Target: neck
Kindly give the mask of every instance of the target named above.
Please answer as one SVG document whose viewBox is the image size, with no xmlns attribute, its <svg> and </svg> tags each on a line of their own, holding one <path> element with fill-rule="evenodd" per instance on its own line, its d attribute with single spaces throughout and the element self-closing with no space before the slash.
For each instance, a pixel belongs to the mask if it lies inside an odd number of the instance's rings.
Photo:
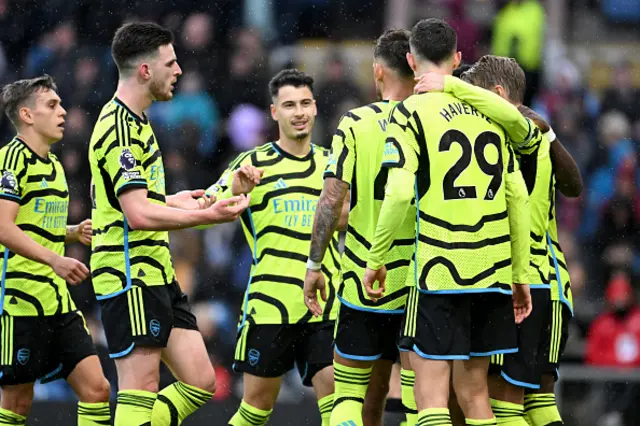
<svg viewBox="0 0 640 426">
<path fill-rule="evenodd" d="M 17 137 L 21 139 L 29 148 L 42 158 L 47 158 L 51 148 L 51 144 L 55 142 L 50 140 L 42 135 L 33 131 L 31 128 L 25 130 L 17 132 Z"/>
<path fill-rule="evenodd" d="M 153 101 L 146 86 L 140 86 L 132 77 L 127 79 L 121 79 L 118 84 L 116 95 L 122 102 L 136 114 L 141 117 L 146 109 L 150 107 Z"/>
<path fill-rule="evenodd" d="M 385 81 L 384 88 L 381 94 L 383 100 L 398 101 L 402 101 L 413 94 L 414 81 L 410 80 L 391 79 L 390 81 Z"/>
<path fill-rule="evenodd" d="M 453 65 L 446 61 L 439 65 L 429 61 L 424 61 L 417 64 L 417 68 L 414 72 L 415 76 L 418 77 L 424 74 L 431 72 L 440 74 L 445 75 L 453 75 Z"/>
<path fill-rule="evenodd" d="M 280 147 L 288 153 L 295 156 L 299 157 L 303 157 L 307 155 L 311 149 L 310 144 L 311 137 L 307 135 L 307 137 L 301 140 L 294 139 L 290 139 L 286 137 L 282 137 L 276 142 L 278 145 Z"/>
</svg>

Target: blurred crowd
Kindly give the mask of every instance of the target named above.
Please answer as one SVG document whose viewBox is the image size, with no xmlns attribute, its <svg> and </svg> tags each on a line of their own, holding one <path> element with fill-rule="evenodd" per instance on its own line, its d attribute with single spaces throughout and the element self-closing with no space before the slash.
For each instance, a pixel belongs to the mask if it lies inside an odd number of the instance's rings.
<svg viewBox="0 0 640 426">
<path fill-rule="evenodd" d="M 0 83 L 47 73 L 55 77 L 67 114 L 65 138 L 53 149 L 64 164 L 71 191 L 70 222 L 77 222 L 90 215 L 87 145 L 98 111 L 113 95 L 118 76 L 108 48 L 115 29 L 127 19 L 150 19 L 171 28 L 176 36 L 175 47 L 183 72 L 173 101 L 153 105 L 148 112 L 164 154 L 167 192 L 206 187 L 213 183 L 237 153 L 274 139 L 278 133 L 269 115 L 268 79 L 284 66 L 302 66 L 293 46 L 302 39 L 318 39 L 331 44 L 318 69 L 305 69 L 319 80 L 315 90 L 319 114 L 313 142 L 328 147 L 338 118 L 349 108 L 374 100 L 373 84 L 352 70 L 340 42 L 351 39 L 374 40 L 386 25 L 384 10 L 394 0 L 352 0 L 343 3 L 326 0 L 219 0 L 211 3 L 197 0 L 135 1 L 0 0 Z M 640 366 L 640 315 L 634 301 L 640 282 L 640 93 L 636 77 L 637 64 L 623 60 L 611 64 L 607 88 L 595 91 L 587 84 L 586 73 L 567 58 L 547 68 L 544 61 L 545 11 L 537 0 L 489 1 L 496 13 L 488 23 L 476 20 L 466 12 L 475 0 L 415 1 L 438 6 L 438 12 L 460 32 L 459 47 L 468 63 L 487 53 L 514 56 L 525 68 L 530 84 L 526 102 L 551 121 L 554 130 L 581 168 L 585 186 L 582 196 L 573 200 L 557 196 L 560 238 L 571 272 L 576 316 L 566 357 L 567 361 Z M 226 395 L 240 301 L 247 281 L 251 255 L 237 223 L 207 229 L 172 232 L 171 241 L 176 270 L 183 290 L 188 293 L 213 360 L 220 369 L 219 398 Z M 90 284 L 72 289 L 76 302 L 88 317 L 99 344 L 104 342 Z M 611 327 L 619 327 L 625 335 L 625 342 L 604 343 L 603 337 L 611 338 Z M 600 2 L 604 19 L 616 19 L 612 14 L 614 0 Z M 0 133 L 4 142 L 13 135 L 5 117 L 0 120 Z M 74 245 L 72 255 L 88 262 L 88 251 Z M 43 398 L 69 397 L 59 389 L 44 391 Z M 424 16 L 413 16 L 407 26 L 430 13 L 423 3 Z M 105 357 L 107 375 L 116 376 Z"/>
</svg>

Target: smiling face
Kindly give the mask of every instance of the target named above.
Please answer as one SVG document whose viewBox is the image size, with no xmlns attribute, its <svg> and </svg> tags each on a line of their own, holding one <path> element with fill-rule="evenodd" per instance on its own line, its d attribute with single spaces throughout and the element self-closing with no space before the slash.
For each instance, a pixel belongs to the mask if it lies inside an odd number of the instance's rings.
<svg viewBox="0 0 640 426">
<path fill-rule="evenodd" d="M 278 121 L 280 134 L 290 140 L 301 140 L 307 138 L 311 134 L 317 113 L 316 103 L 309 87 L 305 86 L 296 87 L 287 85 L 280 88 L 276 97 L 274 97 L 274 102 L 271 106 L 271 113 L 274 120 Z"/>
<path fill-rule="evenodd" d="M 150 75 L 149 89 L 154 100 L 159 101 L 168 101 L 173 98 L 173 94 L 178 77 L 182 74 L 182 70 L 178 64 L 174 48 L 172 44 L 168 44 L 159 47 L 157 55 L 147 64 Z"/>
<path fill-rule="evenodd" d="M 25 104 L 20 110 L 20 114 L 27 123 L 32 124 L 34 131 L 52 142 L 56 142 L 62 139 L 64 132 L 64 126 L 66 111 L 61 104 L 61 100 L 57 93 L 53 90 L 47 89 L 41 89 L 32 95 L 30 101 Z"/>
</svg>

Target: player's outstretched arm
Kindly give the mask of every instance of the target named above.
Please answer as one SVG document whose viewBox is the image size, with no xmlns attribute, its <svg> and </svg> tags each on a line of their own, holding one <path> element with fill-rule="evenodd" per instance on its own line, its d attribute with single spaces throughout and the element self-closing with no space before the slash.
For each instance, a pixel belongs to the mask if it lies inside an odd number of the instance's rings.
<svg viewBox="0 0 640 426">
<path fill-rule="evenodd" d="M 236 196 L 223 200 L 216 201 L 213 205 L 208 208 L 199 210 L 183 210 L 151 203 L 147 197 L 147 190 L 143 188 L 135 188 L 120 194 L 119 201 L 124 215 L 130 227 L 136 230 L 154 230 L 165 231 L 183 229 L 203 225 L 231 222 L 237 218 L 249 205 L 249 196 Z"/>
<path fill-rule="evenodd" d="M 65 244 L 70 244 L 78 242 L 86 246 L 90 246 L 92 241 L 92 223 L 91 219 L 86 219 L 79 224 L 67 226 L 66 231 L 65 240 Z"/>
<path fill-rule="evenodd" d="M 580 171 L 575 161 L 559 140 L 547 122 L 539 115 L 528 107 L 522 105 L 517 108 L 523 115 L 535 123 L 549 140 L 551 144 L 550 153 L 558 188 L 562 194 L 568 197 L 577 197 L 582 193 L 583 184 Z"/>
<path fill-rule="evenodd" d="M 492 120 L 503 126 L 516 148 L 531 148 L 540 143 L 540 132 L 534 132 L 535 126 L 525 117 L 521 114 L 515 106 L 491 91 L 473 85 L 455 77 L 436 73 L 427 73 L 419 78 L 419 82 L 416 86 L 416 92 L 433 92 L 442 91 L 450 93 L 456 97 L 465 101 Z"/>
<path fill-rule="evenodd" d="M 0 243 L 6 247 L 12 252 L 29 259 L 50 266 L 54 271 L 58 275 L 66 281 L 72 284 L 77 284 L 84 280 L 89 275 L 89 271 L 84 264 L 75 259 L 61 256 L 49 249 L 38 244 L 17 226 L 15 222 L 19 209 L 19 205 L 12 201 L 0 199 Z"/>
</svg>

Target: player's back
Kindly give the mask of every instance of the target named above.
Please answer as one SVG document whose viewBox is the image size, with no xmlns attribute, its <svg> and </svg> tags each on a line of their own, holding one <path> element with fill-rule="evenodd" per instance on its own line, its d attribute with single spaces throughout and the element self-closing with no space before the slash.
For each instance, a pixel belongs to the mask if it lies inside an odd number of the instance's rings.
<svg viewBox="0 0 640 426">
<path fill-rule="evenodd" d="M 171 260 L 168 231 L 154 231 L 134 230 L 129 226 L 120 206 L 118 197 L 127 190 L 134 188 L 148 189 L 147 197 L 151 203 L 165 205 L 166 199 L 164 171 L 161 153 L 147 116 L 140 117 L 127 108 L 122 102 L 115 98 L 103 107 L 92 135 L 89 150 L 89 161 L 93 183 L 92 188 L 93 207 L 92 211 L 93 233 L 91 262 L 92 280 L 98 300 L 113 297 L 134 286 L 170 285 L 176 280 Z"/>
<path fill-rule="evenodd" d="M 419 203 L 419 213 L 416 223 L 417 239 L 415 260 L 418 266 L 410 269 L 410 280 L 419 284 L 422 290 L 432 292 L 492 292 L 511 293 L 511 251 L 504 179 L 505 168 L 513 168 L 514 159 L 511 150 L 507 148 L 504 130 L 470 105 L 446 93 L 430 93 L 410 97 L 396 107 L 392 114 L 392 124 L 386 150 L 395 151 L 397 164 L 412 162 L 416 171 L 415 196 Z M 397 143 L 396 135 L 403 140 L 404 148 Z M 406 144 L 413 145 L 409 150 Z"/>
<path fill-rule="evenodd" d="M 18 227 L 37 243 L 60 255 L 64 255 L 69 196 L 66 178 L 61 164 L 54 154 L 49 153 L 46 158 L 42 158 L 28 147 L 20 138 L 16 137 L 8 144 L 0 149 L 0 198 L 14 201 L 20 205 L 15 222 Z M 12 316 L 46 316 L 66 313 L 75 309 L 65 281 L 56 275 L 50 266 L 22 257 L 0 244 L 0 251 L 4 254 L 0 259 L 2 294 L 0 298 L 0 313 L 5 312 Z"/>
<path fill-rule="evenodd" d="M 332 156 L 324 176 L 337 178 L 349 184 L 351 197 L 349 217 L 344 254 L 341 260 L 342 284 L 338 292 L 341 302 L 356 309 L 387 311 L 391 313 L 402 313 L 408 289 L 405 284 L 408 265 L 412 254 L 415 237 L 415 210 L 411 209 L 404 221 L 398 224 L 400 228 L 392 247 L 385 257 L 388 275 L 385 296 L 375 302 L 366 297 L 362 290 L 361 278 L 364 274 L 367 255 L 373 241 L 387 181 L 388 169 L 382 167 L 382 163 L 389 113 L 397 103 L 396 101 L 383 101 L 356 108 L 344 114 L 334 137 L 332 147 Z"/>
</svg>

